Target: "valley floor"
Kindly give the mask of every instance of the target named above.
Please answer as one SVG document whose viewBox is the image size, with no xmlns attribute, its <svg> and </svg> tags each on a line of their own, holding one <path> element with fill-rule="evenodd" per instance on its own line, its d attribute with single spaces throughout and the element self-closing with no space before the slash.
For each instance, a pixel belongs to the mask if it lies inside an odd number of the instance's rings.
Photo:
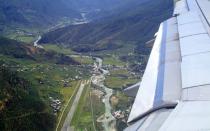
<svg viewBox="0 0 210 131">
<path fill-rule="evenodd" d="M 126 127 L 126 122 L 131 104 L 133 99 L 126 96 L 122 93 L 123 88 L 135 83 L 139 80 L 139 75 L 135 74 L 129 70 L 128 63 L 129 62 L 120 60 L 120 54 L 132 54 L 133 49 L 132 45 L 116 51 L 100 52 L 93 53 L 92 55 L 84 53 L 84 54 L 75 52 L 68 48 L 66 48 L 52 44 L 47 44 L 42 46 L 37 44 L 41 37 L 37 37 L 37 40 L 33 40 L 37 36 L 31 36 L 33 39 L 24 39 L 23 41 L 30 42 L 37 48 L 41 48 L 45 50 L 63 54 L 69 56 L 79 63 L 81 65 L 61 65 L 45 62 L 37 62 L 30 60 L 22 59 L 18 59 L 2 55 L 0 57 L 2 61 L 4 61 L 6 66 L 17 71 L 30 81 L 38 90 L 41 97 L 48 106 L 46 111 L 54 114 L 56 118 L 56 125 L 55 130 L 58 131 L 75 130 L 98 131 L 96 130 L 114 131 L 119 130 L 120 127 Z M 27 117 L 27 115 L 23 115 L 22 117 Z M 35 41 L 34 43 L 30 41 Z"/>
</svg>

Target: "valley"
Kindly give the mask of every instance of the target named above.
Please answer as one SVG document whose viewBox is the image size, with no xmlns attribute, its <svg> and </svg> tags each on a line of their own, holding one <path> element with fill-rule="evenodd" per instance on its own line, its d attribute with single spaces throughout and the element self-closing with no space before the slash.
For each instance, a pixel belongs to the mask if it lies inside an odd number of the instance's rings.
<svg viewBox="0 0 210 131">
<path fill-rule="evenodd" d="M 114 61 L 116 59 L 111 57 L 103 59 L 107 62 L 102 65 L 102 59 L 75 53 L 70 51 L 65 48 L 55 47 L 59 49 L 57 53 L 63 52 L 65 56 L 66 55 L 70 56 L 75 63 L 75 65 L 72 63 L 57 63 L 56 61 L 52 61 L 52 57 L 49 61 L 44 58 L 39 58 L 38 61 L 30 58 L 26 59 L 28 57 L 17 57 L 5 55 L 1 55 L 1 66 L 4 66 L 18 73 L 22 77 L 30 81 L 34 89 L 38 90 L 40 97 L 46 104 L 46 108 L 47 112 L 51 112 L 55 116 L 54 120 L 57 121 L 55 126 L 59 131 L 64 123 L 69 111 L 72 107 L 73 102 L 77 93 L 79 90 L 78 88 L 81 82 L 89 80 L 92 78 L 92 83 L 86 84 L 87 87 L 83 90 L 84 97 L 89 98 L 89 101 L 84 102 L 83 95 L 81 97 L 78 102 L 83 104 L 74 108 L 80 108 L 80 110 L 84 110 L 84 105 L 88 103 L 93 102 L 91 107 L 87 107 L 93 111 L 88 119 L 80 115 L 80 120 L 75 120 L 74 116 L 72 119 L 72 123 L 73 127 L 78 128 L 77 124 L 83 125 L 82 129 L 88 128 L 89 124 L 81 122 L 85 120 L 90 121 L 94 121 L 96 126 L 92 126 L 97 130 L 105 129 L 109 131 L 109 122 L 103 119 L 105 112 L 105 116 L 111 118 L 112 122 L 116 123 L 112 114 L 114 113 L 113 107 L 110 102 L 110 96 L 116 95 L 114 90 L 107 88 L 103 85 L 105 77 L 109 77 L 106 71 L 101 68 L 112 69 L 117 70 L 123 68 L 119 65 L 125 66 L 126 64 L 120 60 Z M 35 45 L 31 45 L 32 50 L 45 50 L 45 46 L 42 48 L 37 48 L 36 42 L 35 40 Z M 62 104 L 57 106 L 52 105 L 52 102 L 56 100 Z M 49 53 L 50 52 L 55 49 L 54 45 L 53 47 L 46 49 Z M 25 114 L 23 118 L 21 114 L 21 120 L 23 120 L 29 117 Z M 113 127 L 116 131 L 116 124 L 113 124 Z M 36 59 L 41 56 L 34 56 Z M 76 109 L 75 116 L 78 113 Z M 18 115 L 14 118 L 20 118 Z M 15 54 L 15 56 L 19 56 L 19 54 Z M 102 70 L 105 74 L 101 73 Z M 110 82 L 110 88 L 112 84 Z M 122 88 L 120 85 L 118 88 Z M 119 94 L 122 94 L 121 90 Z M 97 101 L 98 105 L 95 105 Z M 94 80 L 96 82 L 94 85 Z M 120 103 L 123 105 L 124 103 Z M 30 115 L 34 115 L 33 113 Z"/>
<path fill-rule="evenodd" d="M 116 121 L 112 114 L 112 108 L 110 104 L 110 97 L 112 96 L 113 92 L 113 90 L 108 88 L 109 87 L 104 86 L 103 82 L 104 84 L 105 76 L 110 72 L 107 70 L 102 69 L 103 60 L 99 58 L 96 58 L 96 61 L 97 63 L 95 67 L 94 71 L 96 74 L 93 74 L 92 81 L 93 85 L 97 86 L 100 89 L 104 91 L 104 96 L 102 98 L 102 102 L 104 103 L 105 107 L 105 111 L 103 115 L 98 118 L 97 119 L 96 121 L 102 124 L 105 131 L 111 130 L 109 131 L 115 131 L 116 129 Z M 99 75 L 96 75 L 97 73 Z M 102 72 L 99 72 L 100 71 Z"/>
<path fill-rule="evenodd" d="M 9 130 L 13 130 L 68 131 L 121 131 L 127 127 L 127 120 L 134 98 L 126 96 L 122 90 L 140 81 L 143 74 L 150 50 L 150 46 L 144 44 L 153 38 L 159 23 L 167 18 L 171 15 L 173 3 L 171 0 L 162 0 L 158 1 L 146 0 L 141 1 L 135 0 L 116 1 L 108 0 L 101 2 L 97 0 L 91 0 L 92 4 L 86 0 L 74 0 L 70 1 L 66 0 L 56 1 L 37 1 L 33 0 L 28 4 L 28 0 L 24 0 L 20 3 L 15 0 L 8 3 L 4 2 L 0 7 L 0 17 L 5 18 L 0 20 L 0 107 L 0 130 L 4 131 Z M 8 14 L 14 14 L 15 10 L 19 10 L 15 13 L 18 18 L 14 17 L 8 17 Z M 5 79 L 5 74 L 10 74 Z M 17 126 L 14 124 L 18 122 Z"/>
<path fill-rule="evenodd" d="M 79 105 L 78 110 L 80 110 L 84 110 L 84 111 L 89 108 L 91 113 L 87 118 L 79 113 L 78 114 L 76 113 L 74 117 L 71 126 L 73 127 L 70 129 L 81 130 L 100 130 L 111 131 L 109 130 L 115 131 L 117 130 L 117 126 L 116 124 L 117 120 L 115 119 L 119 119 L 114 117 L 113 113 L 114 115 L 115 110 L 114 109 L 110 98 L 116 95 L 114 90 L 105 86 L 104 85 L 104 79 L 105 81 L 107 75 L 109 75 L 109 71 L 102 68 L 103 67 L 103 60 L 99 58 L 94 58 L 95 60 L 94 67 L 92 72 L 91 83 L 85 88 L 89 88 L 86 96 L 88 99 L 85 103 L 81 103 L 84 105 Z M 118 107 L 118 111 L 120 109 L 126 111 L 124 110 L 128 110 L 129 104 L 130 103 L 132 98 L 124 97 L 126 100 L 124 101 L 120 101 L 123 102 L 119 105 L 122 105 L 127 104 L 127 106 L 123 109 Z M 92 104 L 96 104 L 91 102 L 96 100 L 101 103 L 100 107 L 94 108 L 97 106 L 95 105 L 93 106 Z M 121 119 L 126 119 L 126 117 L 121 117 Z M 85 121 L 83 124 L 83 119 L 87 119 Z M 119 104 L 118 102 L 114 104 L 116 105 L 115 106 Z M 117 93 L 123 94 L 121 91 Z M 101 111 L 100 108 L 104 108 Z M 91 105 L 86 105 L 89 103 Z M 129 99 L 131 100 L 129 102 L 128 99 Z M 96 110 L 98 110 L 96 113 L 95 109 Z M 80 106 L 84 108 L 81 109 L 81 107 Z M 99 114 L 97 113 L 99 110 Z M 120 120 L 118 120 L 118 121 L 122 121 Z"/>
</svg>

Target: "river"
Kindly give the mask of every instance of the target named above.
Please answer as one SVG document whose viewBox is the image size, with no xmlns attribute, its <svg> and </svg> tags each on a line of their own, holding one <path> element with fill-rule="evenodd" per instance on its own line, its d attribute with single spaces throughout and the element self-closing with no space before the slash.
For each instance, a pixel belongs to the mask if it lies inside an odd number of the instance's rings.
<svg viewBox="0 0 210 131">
<path fill-rule="evenodd" d="M 101 122 L 103 125 L 105 131 L 116 131 L 116 120 L 113 116 L 111 112 L 112 108 L 110 102 L 110 97 L 112 96 L 113 92 L 113 90 L 108 88 L 104 85 L 105 76 L 110 73 L 109 72 L 109 71 L 102 68 L 103 60 L 99 58 L 96 58 L 96 66 L 97 66 L 96 68 L 101 71 L 101 73 L 97 75 L 94 75 L 92 78 L 93 85 L 94 84 L 98 86 L 103 89 L 104 92 L 105 90 L 105 95 L 103 99 L 103 101 L 105 105 L 105 111 L 104 115 L 100 116 L 97 120 L 97 122 Z"/>
<path fill-rule="evenodd" d="M 39 45 L 38 43 L 41 39 L 43 37 L 39 36 L 38 37 L 37 39 L 34 43 L 34 47 L 41 48 L 43 49 L 43 46 Z"/>
</svg>

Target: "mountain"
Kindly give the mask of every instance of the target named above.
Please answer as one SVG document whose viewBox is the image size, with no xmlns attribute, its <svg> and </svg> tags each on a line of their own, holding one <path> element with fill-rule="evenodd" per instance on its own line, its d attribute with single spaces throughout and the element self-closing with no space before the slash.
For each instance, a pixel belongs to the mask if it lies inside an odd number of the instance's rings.
<svg viewBox="0 0 210 131">
<path fill-rule="evenodd" d="M 4 31 L 8 30 L 8 27 L 13 28 L 18 28 L 22 29 L 27 28 L 40 28 L 52 26 L 61 21 L 68 19 L 68 20 L 81 19 L 81 12 L 88 12 L 92 19 L 93 18 L 97 16 L 97 12 L 108 10 L 121 5 L 123 3 L 127 3 L 124 1 L 129 1 L 127 0 L 123 1 L 119 0 L 102 0 L 104 1 L 96 0 L 20 0 L 11 0 L 7 1 L 3 0 L 0 0 L 0 32 L 4 32 Z"/>
<path fill-rule="evenodd" d="M 132 2 L 130 1 L 135 1 L 133 0 L 122 0 L 124 1 L 120 0 L 102 0 L 104 1 L 100 0 L 62 0 L 65 4 L 72 8 L 76 10 L 84 10 L 88 11 L 89 10 L 109 10 L 126 4 Z"/>
<path fill-rule="evenodd" d="M 133 3 L 129 1 L 137 1 L 135 0 L 102 0 L 104 1 L 98 0 L 20 0 L 11 0 L 7 1 L 3 0 L 0 0 L 0 34 L 5 36 L 9 36 L 11 38 L 22 36 L 26 36 L 29 34 L 35 35 L 36 33 L 43 32 L 48 29 L 52 29 L 63 26 L 77 20 L 83 20 L 84 17 L 80 14 L 82 13 L 85 14 L 85 18 L 92 20 L 98 19 L 113 13 L 111 10 L 127 5 L 127 3 Z M 13 33 L 16 32 L 16 34 Z M 145 0 L 140 0 L 143 1 Z"/>
<path fill-rule="evenodd" d="M 58 29 L 54 31 L 44 34 L 40 42 L 41 44 L 49 43 L 60 44 L 71 48 L 76 51 L 80 52 L 84 52 L 105 50 L 121 48 L 123 44 L 133 42 L 137 44 L 142 46 L 146 41 L 153 37 L 154 34 L 158 27 L 160 22 L 171 16 L 173 9 L 173 0 L 157 0 L 159 1 L 151 0 L 147 0 L 143 2 L 135 1 L 129 6 L 123 7 L 120 10 L 115 12 L 111 15 L 95 21 L 86 24 L 78 25 L 74 25 Z"/>
<path fill-rule="evenodd" d="M 36 48 L 28 44 L 27 44 L 13 40 L 8 39 L 3 37 L 0 37 L 0 54 L 3 55 L 8 56 L 19 59 L 26 59 L 36 61 L 38 62 L 43 61 L 53 63 L 71 65 L 77 65 L 80 64 L 71 58 L 62 54 L 56 53 L 52 51 L 46 51 L 43 49 Z"/>
<path fill-rule="evenodd" d="M 59 0 L 11 0 L 7 1 L 3 0 L 0 0 L 0 32 L 4 32 L 3 31 L 8 29 L 8 27 L 13 28 L 24 28 L 22 29 L 29 28 L 42 27 L 42 28 L 50 25 L 54 25 L 64 18 L 74 19 L 75 18 L 81 18 L 81 17 L 80 13 L 70 8 L 63 2 Z"/>
<path fill-rule="evenodd" d="M 33 88 L 30 82 L 24 79 L 17 74 L 17 72 L 12 71 L 6 67 L 2 66 L 2 63 L 0 63 L 0 85 L 1 83 L 0 90 L 0 129 L 2 130 L 9 131 L 7 130 L 20 131 L 29 130 L 33 131 L 37 130 L 42 131 L 52 131 L 54 127 L 55 117 L 55 116 L 45 111 L 45 105 L 38 94 L 37 89 Z"/>
<path fill-rule="evenodd" d="M 63 110 L 66 105 L 71 104 L 68 98 L 73 98 L 79 86 L 77 86 L 81 81 L 89 79 L 91 75 L 93 60 L 88 57 L 82 57 L 85 53 L 93 51 L 104 51 L 99 57 L 107 53 L 106 60 L 103 58 L 104 63 L 114 69 L 119 67 L 117 65 L 127 66 L 127 63 L 132 64 L 133 68 L 142 71 L 146 62 L 146 57 L 147 50 L 144 43 L 152 38 L 159 25 L 159 23 L 171 16 L 173 8 L 173 0 L 78 0 L 0 0 L 0 34 L 5 31 L 13 35 L 18 35 L 33 37 L 37 35 L 32 33 L 34 29 L 45 33 L 46 28 L 51 27 L 56 30 L 54 30 L 44 34 L 39 42 L 41 44 L 47 44 L 44 49 L 36 48 L 30 43 L 26 43 L 6 38 L 0 36 L 0 131 L 6 131 L 10 130 L 19 131 L 25 131 L 29 130 L 36 131 L 51 131 L 55 129 L 56 121 L 60 116 L 60 111 L 64 111 L 64 117 L 66 110 Z M 90 20 L 89 23 L 74 25 L 69 25 L 65 27 L 57 29 L 53 28 L 56 25 L 66 19 L 78 21 L 84 16 Z M 136 54 L 132 55 L 131 50 L 135 47 L 136 51 L 145 55 L 136 59 Z M 123 56 L 118 56 L 117 52 L 131 45 L 128 51 L 122 50 Z M 61 102 L 61 104 L 54 106 L 54 100 Z M 129 63 L 128 59 L 136 60 L 132 63 Z M 105 110 L 100 107 L 96 110 Z M 71 50 L 64 48 L 68 46 Z M 125 58 L 125 62 L 120 60 Z M 59 46 L 51 45 L 52 44 L 60 45 Z M 139 77 L 137 74 L 135 79 Z M 110 51 L 110 54 L 105 51 Z M 90 96 L 88 91 L 87 96 Z M 87 124 L 85 116 L 85 123 Z M 92 117 L 90 122 L 92 124 Z"/>
<path fill-rule="evenodd" d="M 8 39 L 0 36 L 0 131 L 7 131 L 11 130 L 16 131 L 28 131 L 26 130 L 35 131 L 51 131 L 55 129 L 56 117 L 49 106 L 49 97 L 44 98 L 43 95 L 48 93 L 41 91 L 47 89 L 50 94 L 53 87 L 58 89 L 62 85 L 57 85 L 60 81 L 57 82 L 53 75 L 59 76 L 57 70 L 61 71 L 64 66 L 76 66 L 80 64 L 68 56 L 51 51 L 46 51 L 43 49 L 36 48 L 28 44 Z M 43 72 L 45 71 L 53 74 L 51 79 L 49 74 L 47 80 L 43 79 Z M 53 70 L 49 70 L 49 68 L 53 68 Z M 55 94 L 57 92 L 52 92 Z M 52 89 L 49 89 L 50 86 Z"/>
<path fill-rule="evenodd" d="M 124 7 L 128 7 L 133 4 L 142 3 L 146 1 L 149 1 L 147 0 L 102 0 L 104 1 L 98 0 L 63 0 L 64 3 L 73 9 L 78 10 L 92 11 L 96 10 L 101 11 L 108 11 L 118 8 Z"/>
</svg>

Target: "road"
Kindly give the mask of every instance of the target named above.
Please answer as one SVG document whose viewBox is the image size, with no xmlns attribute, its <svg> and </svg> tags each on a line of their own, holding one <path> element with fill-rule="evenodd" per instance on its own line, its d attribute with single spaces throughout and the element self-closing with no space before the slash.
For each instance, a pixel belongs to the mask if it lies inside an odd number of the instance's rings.
<svg viewBox="0 0 210 131">
<path fill-rule="evenodd" d="M 76 109 L 78 104 L 83 91 L 84 87 L 87 83 L 86 82 L 82 82 L 76 95 L 74 101 L 68 114 L 66 118 L 62 128 L 61 131 L 72 131 L 71 126 L 70 128 L 70 124 Z"/>
</svg>

